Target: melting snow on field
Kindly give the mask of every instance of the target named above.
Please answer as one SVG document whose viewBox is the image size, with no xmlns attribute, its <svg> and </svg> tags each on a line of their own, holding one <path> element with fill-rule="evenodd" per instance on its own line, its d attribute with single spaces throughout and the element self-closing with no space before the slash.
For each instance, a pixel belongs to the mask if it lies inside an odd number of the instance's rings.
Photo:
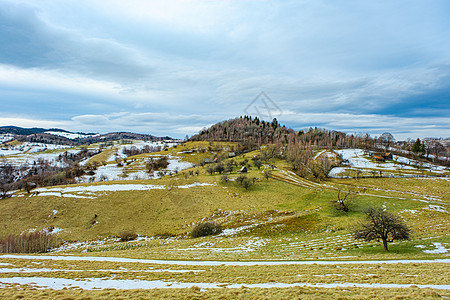
<svg viewBox="0 0 450 300">
<path fill-rule="evenodd" d="M 7 133 L 9 134 L 0 134 L 0 144 L 5 143 L 14 139 L 14 136 L 15 135 Z"/>
<path fill-rule="evenodd" d="M 60 167 L 67 167 L 67 164 L 57 160 L 58 157 L 65 152 L 72 153 L 70 154 L 75 154 L 81 151 L 77 149 L 64 149 L 71 146 L 51 145 L 56 147 L 53 149 L 42 148 L 40 151 L 34 151 L 25 153 L 19 152 L 14 155 L 7 157 L 8 161 L 15 165 L 19 165 L 24 164 L 31 165 L 40 160 L 44 160 L 50 162 L 50 164 Z M 42 153 L 42 151 L 50 150 L 54 150 L 56 149 L 61 151 L 55 151 L 51 153 Z"/>
<path fill-rule="evenodd" d="M 436 242 L 432 244 L 434 245 L 436 249 L 432 250 L 423 250 L 424 253 L 435 254 L 447 253 L 449 249 L 446 249 L 445 246 L 440 243 Z"/>
<path fill-rule="evenodd" d="M 343 149 L 334 151 L 339 154 L 345 162 L 346 160 L 349 167 L 356 169 L 372 171 L 371 170 L 383 171 L 410 170 L 417 170 L 416 166 L 419 164 L 417 161 L 410 159 L 394 155 L 393 158 L 393 162 L 385 162 L 381 163 L 372 161 L 368 156 L 369 155 L 364 155 L 365 151 L 360 149 Z M 447 170 L 444 166 L 433 165 L 429 163 L 422 163 L 421 167 L 429 170 L 435 173 L 443 173 Z M 334 167 L 329 173 L 329 177 L 338 177 L 341 173 L 345 172 L 348 167 Z"/>
<path fill-rule="evenodd" d="M 21 144 L 13 146 L 9 146 L 6 148 L 2 148 L 2 151 L 9 151 L 9 153 L 5 152 L 1 152 L 7 154 L 12 154 L 12 152 L 19 153 L 25 153 L 29 154 L 32 153 L 36 153 L 51 150 L 56 150 L 70 148 L 72 147 L 67 145 L 50 144 L 40 143 L 35 143 L 25 142 Z"/>
<path fill-rule="evenodd" d="M 95 171 L 95 175 L 89 176 L 90 175 L 85 175 L 79 178 L 79 182 L 88 182 L 93 179 L 94 182 L 103 181 L 126 180 L 135 180 L 156 179 L 161 177 L 161 173 L 171 174 L 193 167 L 192 163 L 182 161 L 178 158 L 172 157 L 169 156 L 168 162 L 169 164 L 167 168 L 150 174 L 145 171 L 145 165 L 144 163 L 139 167 L 141 170 L 128 169 L 122 166 L 118 166 L 115 164 L 109 164 L 102 166 L 98 167 Z"/>
<path fill-rule="evenodd" d="M 443 212 L 446 213 L 448 212 L 444 207 L 436 205 L 427 205 L 429 206 L 424 208 L 424 209 L 431 210 L 439 212 Z"/>
<path fill-rule="evenodd" d="M 132 147 L 134 147 L 140 150 L 144 148 L 145 146 L 154 147 L 159 147 L 163 148 L 168 147 L 172 147 L 177 144 L 175 143 L 166 142 L 160 141 L 155 141 L 157 142 L 151 141 L 135 140 L 130 144 L 126 144 L 118 145 L 114 147 L 115 151 L 106 161 L 109 162 L 115 161 L 117 159 L 122 159 L 127 158 L 127 155 L 123 152 L 125 149 L 129 149 Z"/>
<path fill-rule="evenodd" d="M 172 186 L 144 184 L 120 184 L 100 185 L 78 186 L 61 187 L 39 188 L 32 191 L 39 192 L 35 195 L 40 196 L 54 196 L 61 197 L 84 198 L 95 198 L 93 197 L 86 197 L 88 196 L 73 194 L 76 193 L 86 194 L 90 196 L 94 196 L 99 192 L 110 192 L 133 191 L 145 191 L 158 189 L 179 188 L 183 188 L 183 189 L 202 186 L 213 186 L 214 184 L 196 182 L 191 184 L 176 186 Z"/>
<path fill-rule="evenodd" d="M 89 138 L 99 136 L 99 134 L 91 134 L 91 135 L 76 133 L 65 132 L 59 131 L 47 131 L 43 133 L 64 137 L 70 139 L 78 139 Z"/>
<path fill-rule="evenodd" d="M 159 264 L 157 265 L 204 266 L 253 266 L 264 265 L 268 266 L 273 265 L 333 265 L 360 264 L 367 265 L 390 264 L 418 264 L 441 263 L 450 263 L 450 259 L 417 260 L 399 259 L 401 260 L 351 260 L 333 261 L 329 260 L 301 261 L 211 261 L 189 260 L 167 260 L 145 259 L 140 259 L 117 257 L 81 256 L 47 255 L 24 255 L 7 254 L 3 255 L 0 255 L 0 258 L 11 259 L 45 260 L 64 261 L 84 261 L 107 262 L 130 263 Z"/>
<path fill-rule="evenodd" d="M 268 239 L 256 238 L 249 238 L 244 244 L 234 247 L 215 247 L 215 242 L 204 242 L 198 243 L 187 248 L 180 248 L 175 250 L 180 251 L 197 251 L 202 250 L 216 252 L 223 252 L 227 253 L 234 252 L 249 252 L 256 251 L 256 249 L 265 245 L 268 243 Z"/>
<path fill-rule="evenodd" d="M 251 284 L 241 283 L 208 283 L 198 282 L 194 283 L 180 282 L 165 280 L 155 280 L 151 281 L 143 280 L 135 280 L 100 278 L 69 279 L 63 278 L 31 277 L 12 277 L 10 278 L 0 278 L 0 287 L 5 284 L 15 284 L 30 285 L 39 288 L 47 288 L 59 290 L 66 288 L 80 288 L 85 290 L 100 289 L 121 289 L 125 290 L 132 289 L 173 289 L 198 287 L 202 289 L 221 288 L 225 287 L 230 288 L 240 288 L 244 287 L 253 288 L 278 288 L 301 287 L 336 288 L 338 287 L 343 288 L 355 287 L 366 288 L 412 288 L 410 287 L 449 290 L 450 285 L 410 284 L 392 284 L 370 283 L 283 283 L 277 283 L 273 282 L 267 283 L 255 283 Z"/>
</svg>

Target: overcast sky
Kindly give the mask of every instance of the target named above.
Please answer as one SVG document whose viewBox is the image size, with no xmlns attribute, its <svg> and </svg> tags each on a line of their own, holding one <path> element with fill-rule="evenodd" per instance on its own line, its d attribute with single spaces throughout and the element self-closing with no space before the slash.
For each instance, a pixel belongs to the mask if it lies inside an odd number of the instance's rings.
<svg viewBox="0 0 450 300">
<path fill-rule="evenodd" d="M 286 1 L 220 1 L 80 0 L 44 1 L 0 0 L 0 126 L 11 125 L 30 127 L 57 127 L 73 131 L 96 132 L 127 131 L 179 137 L 196 133 L 202 128 L 220 121 L 251 113 L 266 119 L 277 117 L 281 123 L 298 130 L 313 126 L 349 132 L 366 132 L 374 136 L 390 131 L 397 139 L 433 136 L 450 137 L 450 0 L 366 1 L 336 0 Z"/>
</svg>

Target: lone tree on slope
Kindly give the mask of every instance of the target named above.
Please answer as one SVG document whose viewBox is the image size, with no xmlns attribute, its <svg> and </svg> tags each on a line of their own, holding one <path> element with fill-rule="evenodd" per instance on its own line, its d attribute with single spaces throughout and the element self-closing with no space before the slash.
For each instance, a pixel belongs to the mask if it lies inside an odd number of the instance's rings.
<svg viewBox="0 0 450 300">
<path fill-rule="evenodd" d="M 343 190 L 339 189 L 338 191 L 337 200 L 333 201 L 332 202 L 334 206 L 334 207 L 337 211 L 341 211 L 346 213 L 349 212 L 352 205 L 355 199 L 358 195 L 356 191 L 353 189 Z"/>
<path fill-rule="evenodd" d="M 354 239 L 363 239 L 367 241 L 382 239 L 384 250 L 388 252 L 388 242 L 392 242 L 394 240 L 409 240 L 411 231 L 407 226 L 400 218 L 380 208 L 369 208 L 366 213 L 366 223 L 361 222 L 358 228 L 354 232 Z"/>
</svg>

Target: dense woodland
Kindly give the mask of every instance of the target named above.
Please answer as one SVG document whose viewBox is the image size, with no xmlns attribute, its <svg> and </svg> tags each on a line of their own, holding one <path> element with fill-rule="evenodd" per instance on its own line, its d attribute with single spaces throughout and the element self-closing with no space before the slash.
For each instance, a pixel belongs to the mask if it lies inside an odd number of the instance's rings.
<svg viewBox="0 0 450 300">
<path fill-rule="evenodd" d="M 305 131 L 294 131 L 283 126 L 275 119 L 271 122 L 264 121 L 256 117 L 244 116 L 239 118 L 233 119 L 218 123 L 207 129 L 202 130 L 199 134 L 192 136 L 190 140 L 196 141 L 201 140 L 228 141 L 241 143 L 246 145 L 251 148 L 265 144 L 290 144 L 301 145 L 307 147 L 334 148 L 342 148 L 362 146 L 366 144 L 373 145 L 373 140 L 367 135 L 356 136 L 352 135 L 348 135 L 342 132 L 326 130 L 315 127 Z"/>
</svg>

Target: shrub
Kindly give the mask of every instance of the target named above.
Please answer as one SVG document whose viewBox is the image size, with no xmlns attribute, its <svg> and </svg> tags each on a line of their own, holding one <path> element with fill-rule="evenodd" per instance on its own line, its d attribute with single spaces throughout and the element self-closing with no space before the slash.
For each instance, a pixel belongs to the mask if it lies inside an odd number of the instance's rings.
<svg viewBox="0 0 450 300">
<path fill-rule="evenodd" d="M 119 233 L 119 235 L 120 241 L 124 242 L 134 240 L 139 236 L 133 231 L 129 230 L 125 230 Z"/>
<path fill-rule="evenodd" d="M 259 170 L 261 168 L 262 164 L 263 163 L 259 160 L 254 160 L 254 166 L 258 168 Z"/>
<path fill-rule="evenodd" d="M 205 223 L 200 223 L 196 225 L 193 229 L 191 233 L 191 235 L 193 238 L 206 236 L 218 234 L 222 232 L 222 226 L 216 223 L 212 222 L 203 222 Z"/>
<path fill-rule="evenodd" d="M 253 179 L 255 178 L 248 178 L 246 177 L 242 180 L 241 184 L 246 190 L 253 185 L 255 180 Z"/>
<path fill-rule="evenodd" d="M 35 232 L 23 233 L 19 235 L 11 235 L 4 238 L 0 238 L 0 253 L 44 253 L 49 251 L 50 249 L 59 245 L 59 241 L 55 235 L 51 233 L 44 231 L 37 231 Z"/>
<path fill-rule="evenodd" d="M 214 171 L 220 173 L 218 174 L 222 174 L 223 173 L 225 169 L 223 165 L 221 164 L 219 164 L 215 167 Z"/>
<path fill-rule="evenodd" d="M 147 161 L 146 166 L 148 172 L 158 171 L 158 170 L 166 168 L 169 165 L 168 158 L 167 156 L 163 156 L 157 159 L 151 158 Z"/>
<path fill-rule="evenodd" d="M 246 177 L 247 176 L 242 175 L 238 175 L 240 176 L 236 177 L 235 181 L 240 184 L 242 184 L 242 183 Z"/>
<path fill-rule="evenodd" d="M 209 167 L 208 167 L 206 171 L 211 175 L 213 175 L 215 172 L 215 168 L 211 166 Z"/>
</svg>

